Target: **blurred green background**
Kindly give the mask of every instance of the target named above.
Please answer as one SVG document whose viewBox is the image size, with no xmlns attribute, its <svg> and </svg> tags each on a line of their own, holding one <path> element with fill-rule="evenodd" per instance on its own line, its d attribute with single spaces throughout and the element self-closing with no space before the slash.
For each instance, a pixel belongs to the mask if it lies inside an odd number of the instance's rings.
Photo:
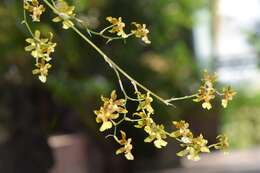
<svg viewBox="0 0 260 173">
<path fill-rule="evenodd" d="M 117 146 L 113 141 L 106 139 L 104 134 L 99 133 L 93 112 L 100 103 L 100 94 L 107 95 L 115 88 L 119 90 L 119 88 L 115 74 L 97 53 L 71 30 L 66 31 L 61 29 L 59 24 L 51 23 L 52 15 L 48 9 L 42 18 L 42 22 L 32 24 L 32 29 L 39 29 L 46 34 L 51 31 L 55 35 L 54 39 L 58 44 L 52 60 L 53 67 L 50 71 L 47 84 L 43 84 L 31 73 L 33 65 L 33 58 L 24 51 L 25 41 L 29 34 L 21 23 L 22 19 L 22 1 L 12 0 L 2 0 L 0 4 L 0 92 L 0 171 L 10 172 L 45 172 L 55 164 L 52 151 L 47 142 L 48 137 L 53 135 L 82 133 L 86 135 L 91 144 L 98 151 L 91 154 L 92 162 L 87 163 L 90 165 L 99 162 L 99 170 L 93 172 L 133 172 L 140 170 L 160 169 L 179 166 L 179 159 L 174 155 L 179 148 L 173 140 L 166 149 L 158 152 L 152 145 L 142 143 L 145 135 L 142 131 L 130 128 L 126 124 L 124 127 L 135 140 L 134 152 L 136 160 L 130 163 L 119 156 L 115 156 L 114 151 Z M 215 1 L 197 0 L 96 0 L 67 0 L 75 6 L 80 18 L 88 21 L 90 27 L 96 30 L 100 30 L 107 25 L 105 20 L 106 16 L 122 17 L 127 26 L 133 21 L 147 24 L 150 31 L 151 45 L 145 45 L 137 39 L 128 39 L 125 43 L 118 40 L 105 45 L 105 40 L 93 36 L 91 39 L 118 64 L 136 79 L 163 97 L 182 96 L 195 92 L 200 82 L 200 75 L 203 70 L 195 54 L 194 47 L 193 27 L 196 23 L 196 12 L 202 9 L 213 9 Z M 223 130 L 231 137 L 231 147 L 236 148 L 253 146 L 260 143 L 260 135 L 254 131 L 260 128 L 259 108 L 260 96 L 252 95 L 238 91 L 238 95 L 228 109 L 222 110 L 218 103 L 214 104 L 214 109 L 207 111 L 202 110 L 201 106 L 189 100 L 176 103 L 176 109 L 166 107 L 155 101 L 154 105 L 158 122 L 163 122 L 169 126 L 172 119 L 184 119 L 190 122 L 192 128 L 198 135 L 201 131 L 210 142 L 214 142 L 215 136 Z M 124 79 L 124 83 L 130 93 L 132 92 L 130 82 Z M 214 71 L 214 61 L 212 67 L 209 71 Z M 214 10 L 210 16 L 214 18 Z"/>
</svg>

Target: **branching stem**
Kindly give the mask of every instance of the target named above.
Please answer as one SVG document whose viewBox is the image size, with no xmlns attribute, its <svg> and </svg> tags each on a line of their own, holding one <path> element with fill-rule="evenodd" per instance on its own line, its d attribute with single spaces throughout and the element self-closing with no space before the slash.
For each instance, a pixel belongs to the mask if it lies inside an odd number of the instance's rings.
<svg viewBox="0 0 260 173">
<path fill-rule="evenodd" d="M 198 95 L 196 94 L 194 94 L 192 95 L 180 97 L 174 97 L 165 101 L 169 102 L 173 102 L 176 101 L 189 99 L 194 98 Z"/>
<path fill-rule="evenodd" d="M 147 92 L 151 93 L 150 94 L 161 102 L 168 106 L 174 106 L 171 102 L 178 100 L 188 99 L 194 97 L 194 96 L 195 95 L 182 97 L 180 98 L 164 99 L 146 87 L 137 81 L 126 72 L 120 67 L 110 58 L 98 47 L 88 38 L 77 28 L 75 26 L 71 26 L 72 30 L 73 30 L 84 40 L 101 55 L 104 60 L 109 64 L 111 68 L 116 69 L 116 72 L 119 72 L 134 84 L 141 88 Z M 47 0 L 43 0 L 53 11 L 55 13 L 59 15 L 59 13 L 55 7 Z M 108 27 L 99 33 L 96 33 L 94 34 L 101 35 L 104 37 L 103 32 L 110 28 Z M 130 37 L 133 34 L 129 34 Z M 116 37 L 112 38 L 114 39 L 118 38 Z M 120 84 L 122 88 L 121 82 L 120 82 Z M 95 32 L 90 31 L 93 33 L 94 33 Z"/>
<path fill-rule="evenodd" d="M 33 38 L 34 36 L 34 35 L 28 23 L 25 9 L 23 9 L 23 22 L 21 23 L 25 24 L 25 25 L 27 29 Z"/>
</svg>

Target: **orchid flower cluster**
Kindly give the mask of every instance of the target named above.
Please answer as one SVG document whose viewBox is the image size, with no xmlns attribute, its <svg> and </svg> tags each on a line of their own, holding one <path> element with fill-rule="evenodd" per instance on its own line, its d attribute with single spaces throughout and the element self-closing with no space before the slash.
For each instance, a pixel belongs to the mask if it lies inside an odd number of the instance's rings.
<svg viewBox="0 0 260 173">
<path fill-rule="evenodd" d="M 215 144 L 208 145 L 208 141 L 204 138 L 202 134 L 195 136 L 189 128 L 189 124 L 183 120 L 179 121 L 172 121 L 173 128 L 168 132 L 163 124 L 159 124 L 154 121 L 155 111 L 152 105 L 153 100 L 156 99 L 167 106 L 173 106 L 172 102 L 180 100 L 191 99 L 196 102 L 202 102 L 202 107 L 208 110 L 212 108 L 211 102 L 217 95 L 222 97 L 221 104 L 225 109 L 236 93 L 231 87 L 224 87 L 220 93 L 215 87 L 217 78 L 215 74 L 211 75 L 206 70 L 197 93 L 191 95 L 180 97 L 175 97 L 168 99 L 164 99 L 137 81 L 120 67 L 110 58 L 89 38 L 93 35 L 99 36 L 105 39 L 107 43 L 116 40 L 125 40 L 132 36 L 141 39 L 144 44 L 152 44 L 148 37 L 149 31 L 146 24 L 141 24 L 136 22 L 132 22 L 133 29 L 130 29 L 130 32 L 126 32 L 125 28 L 126 26 L 121 17 L 116 18 L 110 16 L 106 18 L 109 25 L 100 31 L 94 31 L 89 28 L 85 27 L 83 32 L 77 26 L 83 24 L 83 21 L 77 17 L 74 6 L 70 6 L 65 0 L 24 0 L 24 18 L 23 22 L 31 35 L 31 38 L 27 38 L 26 42 L 30 44 L 24 48 L 30 53 L 35 60 L 36 69 L 31 72 L 35 75 L 38 75 L 39 80 L 44 83 L 47 81 L 48 73 L 51 66 L 50 62 L 52 59 L 51 55 L 54 51 L 57 44 L 52 42 L 53 36 L 51 32 L 48 37 L 43 37 L 39 29 L 33 32 L 28 22 L 27 17 L 28 13 L 31 17 L 33 22 L 40 22 L 42 16 L 47 8 L 51 10 L 55 16 L 52 21 L 56 23 L 60 22 L 65 30 L 71 29 L 96 51 L 112 69 L 117 76 L 120 88 L 124 96 L 123 98 L 118 98 L 116 91 L 112 91 L 109 98 L 101 96 L 103 104 L 100 108 L 94 111 L 97 123 L 101 124 L 99 130 L 103 132 L 113 129 L 113 133 L 106 136 L 111 137 L 121 146 L 115 154 L 123 154 L 129 160 L 133 160 L 134 156 L 132 152 L 133 147 L 132 138 L 127 138 L 126 132 L 120 130 L 121 137 L 119 139 L 117 129 L 120 124 L 126 122 L 133 124 L 133 127 L 142 130 L 146 133 L 145 143 L 153 143 L 154 146 L 159 149 L 166 147 L 168 143 L 166 139 L 172 138 L 179 142 L 183 149 L 176 155 L 182 157 L 186 156 L 188 159 L 196 161 L 200 159 L 200 153 L 209 153 L 211 148 L 226 151 L 229 145 L 228 138 L 224 135 L 220 135 L 216 138 L 218 142 Z M 121 77 L 128 79 L 133 85 L 135 97 L 130 97 L 124 88 Z M 135 112 L 130 113 L 127 108 L 128 102 L 136 102 L 138 105 Z"/>
<path fill-rule="evenodd" d="M 47 79 L 48 73 L 49 68 L 51 68 L 51 64 L 49 63 L 52 58 L 51 59 L 50 54 L 54 52 L 56 45 L 57 44 L 52 42 L 53 35 L 54 34 L 50 33 L 49 38 L 41 38 L 41 32 L 38 30 L 37 29 L 33 35 L 33 38 L 27 38 L 26 40 L 29 44 L 31 44 L 26 47 L 25 46 L 25 51 L 27 51 L 31 52 L 31 55 L 35 58 L 36 64 L 35 62 L 36 69 L 35 69 L 31 72 L 35 75 L 39 75 L 39 80 L 44 83 L 45 83 Z"/>
<path fill-rule="evenodd" d="M 40 18 L 43 13 L 44 13 L 45 9 L 46 8 L 37 1 L 39 0 L 24 0 L 24 9 L 28 11 L 31 15 L 33 21 L 36 22 L 40 22 Z"/>
<path fill-rule="evenodd" d="M 224 108 L 226 108 L 228 104 L 228 102 L 232 100 L 234 95 L 237 93 L 229 86 L 222 89 L 222 92 L 217 91 L 217 90 L 215 87 L 215 83 L 217 80 L 217 76 L 216 74 L 210 75 L 205 69 L 201 85 L 199 89 L 195 99 L 193 99 L 193 101 L 198 102 L 203 102 L 202 105 L 203 108 L 206 109 L 210 110 L 212 107 L 211 103 L 210 102 L 214 99 L 216 95 L 218 95 L 222 97 L 221 103 Z"/>
<path fill-rule="evenodd" d="M 158 124 L 154 121 L 153 117 L 155 112 L 151 104 L 153 100 L 149 93 L 143 94 L 137 90 L 135 91 L 136 97 L 132 101 L 138 102 L 138 106 L 135 113 L 130 114 L 133 116 L 129 116 L 126 106 L 128 99 L 126 98 L 121 99 L 117 99 L 117 95 L 115 89 L 111 94 L 111 98 L 106 98 L 102 96 L 101 99 L 103 102 L 103 106 L 101 106 L 99 110 L 93 111 L 96 115 L 96 122 L 102 124 L 100 127 L 100 131 L 103 132 L 112 128 L 114 128 L 114 133 L 107 136 L 108 137 L 113 137 L 119 144 L 125 146 L 117 150 L 116 154 L 124 153 L 125 157 L 129 160 L 133 160 L 135 158 L 131 152 L 133 148 L 132 142 L 132 138 L 126 139 L 126 134 L 121 129 L 120 133 L 124 142 L 118 140 L 117 133 L 117 129 L 118 125 L 124 122 L 128 122 L 133 123 L 133 127 L 141 129 L 148 135 L 144 140 L 145 143 L 153 143 L 156 148 L 160 149 L 167 146 L 168 142 L 166 141 L 168 137 L 172 138 L 180 142 L 180 146 L 185 148 L 176 154 L 181 157 L 186 156 L 190 160 L 198 161 L 200 158 L 199 153 L 209 153 L 211 148 L 223 150 L 225 153 L 229 145 L 227 137 L 224 135 L 219 135 L 217 138 L 218 142 L 215 144 L 208 145 L 208 142 L 201 133 L 199 136 L 194 136 L 194 135 L 189 128 L 189 124 L 183 120 L 179 121 L 173 121 L 173 131 L 167 131 L 163 124 Z"/>
</svg>

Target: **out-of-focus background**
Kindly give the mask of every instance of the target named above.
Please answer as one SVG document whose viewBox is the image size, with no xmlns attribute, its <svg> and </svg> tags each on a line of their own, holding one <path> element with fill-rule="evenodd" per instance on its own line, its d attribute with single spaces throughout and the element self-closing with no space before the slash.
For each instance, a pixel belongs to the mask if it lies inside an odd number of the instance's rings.
<svg viewBox="0 0 260 173">
<path fill-rule="evenodd" d="M 200 105 L 189 101 L 183 101 L 176 103 L 177 109 L 168 108 L 155 101 L 153 105 L 156 109 L 158 122 L 168 123 L 175 119 L 184 119 L 188 121 L 196 134 L 203 133 L 210 143 L 215 142 L 215 136 L 219 133 L 225 133 L 230 137 L 231 150 L 228 156 L 215 152 L 209 155 L 202 155 L 202 160 L 198 162 L 193 162 L 182 159 L 176 157 L 176 152 L 180 149 L 175 141 L 171 141 L 165 149 L 157 150 L 150 144 L 142 143 L 146 135 L 140 130 L 126 127 L 129 136 L 134 137 L 134 149 L 135 161 L 126 161 L 122 156 L 115 156 L 114 152 L 118 146 L 112 141 L 105 138 L 105 134 L 99 133 L 93 112 L 100 104 L 100 94 L 108 95 L 114 88 L 119 88 L 115 75 L 99 55 L 70 30 L 66 31 L 62 30 L 59 25 L 51 22 L 53 15 L 48 12 L 43 15 L 42 22 L 33 25 L 33 29 L 40 29 L 45 33 L 52 31 L 55 35 L 55 40 L 58 44 L 53 60 L 53 65 L 46 84 L 40 83 L 36 76 L 32 76 L 33 58 L 23 50 L 26 45 L 25 40 L 29 35 L 22 23 L 22 0 L 1 0 L 0 5 L 0 161 L 0 173 L 140 173 L 200 173 L 260 173 L 260 151 L 260 79 L 260 0 L 149 0 L 67 0 L 75 5 L 80 18 L 85 19 L 91 28 L 99 30 L 106 25 L 105 16 L 123 17 L 124 21 L 129 25 L 131 21 L 146 23 L 151 32 L 149 36 L 153 44 L 147 46 L 135 39 L 130 39 L 125 43 L 121 41 L 117 41 L 107 44 L 101 38 L 93 37 L 93 41 L 118 63 L 123 68 L 138 80 L 164 97 L 181 96 L 195 92 L 199 84 L 201 73 L 204 69 L 217 72 L 220 84 L 231 85 L 236 89 L 238 94 L 228 108 L 223 111 L 217 99 L 211 111 L 204 111 Z M 130 86 L 129 81 L 124 81 L 125 86 Z"/>
</svg>

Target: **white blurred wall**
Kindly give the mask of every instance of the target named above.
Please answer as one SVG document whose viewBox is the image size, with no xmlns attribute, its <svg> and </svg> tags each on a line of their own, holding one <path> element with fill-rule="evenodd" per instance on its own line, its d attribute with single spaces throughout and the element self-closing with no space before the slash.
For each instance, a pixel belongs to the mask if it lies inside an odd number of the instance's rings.
<svg viewBox="0 0 260 173">
<path fill-rule="evenodd" d="M 218 0 L 216 13 L 217 17 L 214 22 L 217 22 L 214 29 L 211 28 L 212 24 L 210 12 L 205 9 L 198 13 L 199 22 L 194 30 L 195 48 L 197 56 L 203 67 L 207 68 L 210 67 L 209 63 L 214 62 L 221 82 L 233 84 L 243 87 L 242 85 L 256 89 L 260 89 L 260 72 L 256 64 L 257 55 L 252 46 L 248 43 L 246 32 L 253 30 L 257 22 L 260 22 L 260 0 Z M 213 34 L 215 35 L 214 40 L 213 39 Z M 216 33 L 212 33 L 213 30 Z"/>
</svg>

